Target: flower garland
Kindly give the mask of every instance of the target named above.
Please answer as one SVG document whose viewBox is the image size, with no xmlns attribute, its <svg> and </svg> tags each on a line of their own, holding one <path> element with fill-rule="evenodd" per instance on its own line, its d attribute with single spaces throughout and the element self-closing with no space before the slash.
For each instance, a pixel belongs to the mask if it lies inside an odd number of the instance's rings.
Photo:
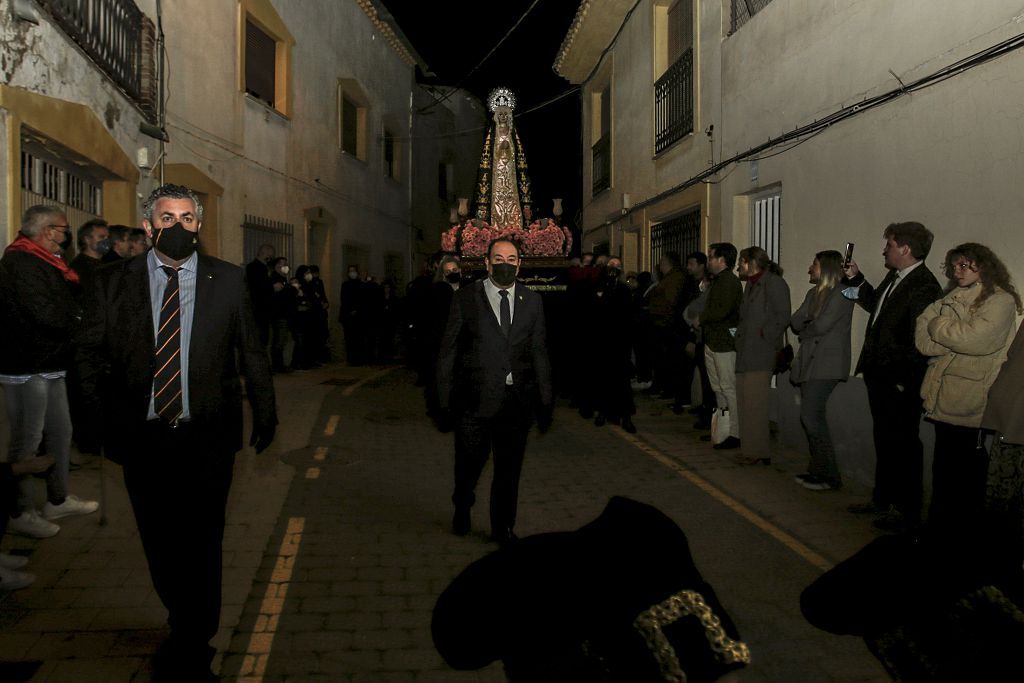
<svg viewBox="0 0 1024 683">
<path fill-rule="evenodd" d="M 441 246 L 444 251 L 460 254 L 465 257 L 480 257 L 484 256 L 491 241 L 498 238 L 508 238 L 521 244 L 524 256 L 566 256 L 570 251 L 573 243 L 571 232 L 568 228 L 559 226 L 551 219 L 543 218 L 534 221 L 525 229 L 518 226 L 494 227 L 481 220 L 474 219 L 453 226 L 441 235 Z"/>
</svg>

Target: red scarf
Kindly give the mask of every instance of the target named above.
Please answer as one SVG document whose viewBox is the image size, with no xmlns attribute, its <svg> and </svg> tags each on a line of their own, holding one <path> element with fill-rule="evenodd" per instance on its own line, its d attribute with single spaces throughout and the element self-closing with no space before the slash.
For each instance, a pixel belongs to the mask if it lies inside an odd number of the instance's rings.
<svg viewBox="0 0 1024 683">
<path fill-rule="evenodd" d="M 79 277 L 77 273 L 68 266 L 60 256 L 51 253 L 35 242 L 23 234 L 19 234 L 19 236 L 5 249 L 5 253 L 13 251 L 19 251 L 31 254 L 45 261 L 60 270 L 65 280 L 75 283 L 79 283 Z"/>
</svg>

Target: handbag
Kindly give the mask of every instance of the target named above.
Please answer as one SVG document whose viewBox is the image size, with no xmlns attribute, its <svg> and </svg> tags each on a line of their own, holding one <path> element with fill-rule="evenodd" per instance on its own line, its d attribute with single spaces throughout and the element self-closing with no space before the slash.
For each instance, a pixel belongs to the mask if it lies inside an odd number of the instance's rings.
<svg viewBox="0 0 1024 683">
<path fill-rule="evenodd" d="M 788 341 L 788 331 L 784 331 L 784 345 L 779 349 L 776 352 L 772 374 L 777 375 L 782 374 L 789 371 L 792 365 L 794 358 L 794 352 L 793 347 Z"/>
<path fill-rule="evenodd" d="M 727 439 L 730 435 L 731 423 L 729 410 L 725 408 L 719 408 L 714 411 L 711 420 L 711 442 L 716 445 L 721 443 Z"/>
</svg>

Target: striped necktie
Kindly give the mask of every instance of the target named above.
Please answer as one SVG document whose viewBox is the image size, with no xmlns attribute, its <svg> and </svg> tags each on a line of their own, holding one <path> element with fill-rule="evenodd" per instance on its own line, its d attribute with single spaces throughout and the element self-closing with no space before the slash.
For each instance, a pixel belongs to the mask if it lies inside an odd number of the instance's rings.
<svg viewBox="0 0 1024 683">
<path fill-rule="evenodd" d="M 180 343 L 180 294 L 178 270 L 169 266 L 160 266 L 168 278 L 160 311 L 155 357 L 157 370 L 154 376 L 154 409 L 159 417 L 173 423 L 181 414 L 183 409 L 181 380 Z"/>
</svg>

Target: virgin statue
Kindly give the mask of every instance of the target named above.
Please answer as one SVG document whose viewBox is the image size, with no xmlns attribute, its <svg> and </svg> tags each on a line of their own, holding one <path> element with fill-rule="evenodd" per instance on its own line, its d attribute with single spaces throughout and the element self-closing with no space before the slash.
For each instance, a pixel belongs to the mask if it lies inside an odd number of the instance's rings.
<svg viewBox="0 0 1024 683">
<path fill-rule="evenodd" d="M 475 217 L 501 229 L 510 226 L 526 227 L 531 217 L 531 199 L 527 165 L 521 142 L 514 126 L 513 115 L 516 96 L 507 88 L 497 88 L 488 96 L 488 108 L 494 114 L 485 140 L 480 165 L 478 170 Z"/>
</svg>

